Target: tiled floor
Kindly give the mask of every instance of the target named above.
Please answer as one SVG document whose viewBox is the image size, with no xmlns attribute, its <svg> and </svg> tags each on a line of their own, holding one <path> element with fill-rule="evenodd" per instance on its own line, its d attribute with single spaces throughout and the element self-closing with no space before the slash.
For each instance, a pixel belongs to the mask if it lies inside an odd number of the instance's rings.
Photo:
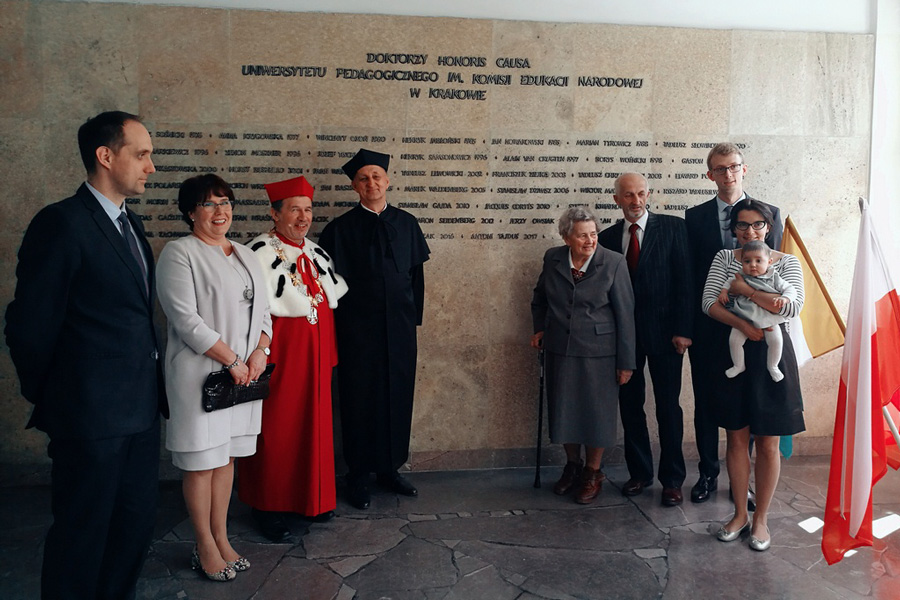
<svg viewBox="0 0 900 600">
<path fill-rule="evenodd" d="M 806 518 L 822 516 L 828 470 L 827 457 L 797 457 L 785 462 L 770 522 L 774 546 L 766 553 L 751 552 L 745 539 L 724 545 L 712 533 L 731 513 L 724 474 L 720 479 L 720 491 L 706 504 L 666 508 L 660 506 L 658 484 L 636 498 L 624 498 L 618 490 L 628 477 L 623 464 L 605 468 L 609 478 L 596 504 L 584 508 L 549 491 L 559 469 L 544 468 L 542 489 L 533 488 L 533 470 L 523 469 L 409 474 L 421 493 L 417 499 L 376 492 L 370 510 L 360 512 L 339 501 L 337 518 L 326 524 L 311 524 L 291 518 L 292 540 L 284 544 L 268 544 L 254 531 L 248 509 L 234 500 L 230 525 L 236 549 L 249 557 L 253 567 L 227 584 L 208 582 L 190 570 L 191 533 L 178 483 L 163 483 L 156 537 L 139 586 L 139 599 L 275 599 L 516 600 L 588 598 L 607 599 L 803 599 L 870 598 L 900 600 L 900 530 L 830 567 L 825 564 L 820 550 L 821 532 L 808 533 L 797 525 Z M 0 489 L 0 600 L 37 598 L 43 536 L 50 519 L 47 487 L 7 487 Z M 900 474 L 890 471 L 875 490 L 875 519 L 900 511 Z M 697 475 L 691 472 L 685 493 Z"/>
</svg>

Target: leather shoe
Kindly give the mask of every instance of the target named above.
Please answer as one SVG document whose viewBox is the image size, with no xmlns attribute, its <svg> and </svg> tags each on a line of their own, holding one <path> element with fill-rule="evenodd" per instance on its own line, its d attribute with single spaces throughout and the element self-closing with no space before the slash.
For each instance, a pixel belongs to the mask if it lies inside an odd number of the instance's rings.
<svg viewBox="0 0 900 600">
<path fill-rule="evenodd" d="M 377 481 L 379 485 L 395 493 L 406 496 L 414 497 L 418 495 L 417 489 L 405 478 L 398 473 L 378 474 Z"/>
<path fill-rule="evenodd" d="M 691 501 L 695 503 L 701 503 L 706 502 L 709 498 L 711 493 L 717 489 L 717 477 L 709 477 L 701 474 L 697 482 L 691 489 Z"/>
<path fill-rule="evenodd" d="M 680 487 L 676 487 L 672 488 L 664 488 L 662 494 L 661 502 L 663 506 L 671 507 L 681 505 L 683 502 L 683 495 Z"/>
<path fill-rule="evenodd" d="M 581 461 L 577 462 L 567 462 L 560 478 L 553 487 L 554 494 L 562 496 L 566 494 L 573 489 L 578 481 L 580 480 L 583 467 L 583 463 Z"/>
<path fill-rule="evenodd" d="M 747 507 L 749 512 L 755 512 L 756 508 L 755 499 L 755 494 L 752 489 L 748 489 L 747 500 Z M 732 503 L 734 501 L 732 492 L 729 488 L 729 499 Z"/>
<path fill-rule="evenodd" d="M 593 502 L 599 494 L 602 488 L 602 482 L 607 477 L 598 469 L 596 470 L 586 466 L 582 470 L 582 474 L 580 482 L 575 494 L 575 502 L 579 504 L 589 504 Z"/>
<path fill-rule="evenodd" d="M 251 512 L 258 529 L 262 535 L 272 542 L 277 543 L 283 542 L 289 537 L 290 533 L 285 524 L 281 514 L 276 512 L 264 511 L 253 508 Z"/>
<path fill-rule="evenodd" d="M 643 492 L 644 488 L 652 486 L 654 480 L 642 481 L 632 478 L 625 483 L 622 489 L 623 496 L 635 496 L 639 495 Z"/>
<path fill-rule="evenodd" d="M 334 511 L 327 511 L 314 516 L 301 515 L 301 518 L 306 521 L 314 523 L 324 523 L 329 521 L 336 516 Z"/>
<path fill-rule="evenodd" d="M 365 480 L 361 478 L 348 478 L 347 487 L 347 501 L 355 508 L 361 510 L 365 510 L 369 508 L 371 499 L 370 492 Z"/>
</svg>

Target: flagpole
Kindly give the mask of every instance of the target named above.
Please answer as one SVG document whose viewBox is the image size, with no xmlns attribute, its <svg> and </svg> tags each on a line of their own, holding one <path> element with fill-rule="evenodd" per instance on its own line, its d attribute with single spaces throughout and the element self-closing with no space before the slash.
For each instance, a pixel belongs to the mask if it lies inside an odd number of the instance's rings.
<svg viewBox="0 0 900 600">
<path fill-rule="evenodd" d="M 898 447 L 900 447 L 900 433 L 897 428 L 888 410 L 886 405 L 882 407 L 883 415 L 893 436 L 894 440 Z"/>
</svg>

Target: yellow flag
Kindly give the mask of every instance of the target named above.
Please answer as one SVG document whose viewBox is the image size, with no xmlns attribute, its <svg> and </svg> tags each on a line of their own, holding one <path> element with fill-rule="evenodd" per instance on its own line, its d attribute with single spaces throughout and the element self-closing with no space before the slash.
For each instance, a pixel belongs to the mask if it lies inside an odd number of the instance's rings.
<svg viewBox="0 0 900 600">
<path fill-rule="evenodd" d="M 813 357 L 817 357 L 842 346 L 844 342 L 845 325 L 833 303 L 789 215 L 785 225 L 781 251 L 796 256 L 800 262 L 803 270 L 805 301 L 800 316 L 803 333 L 808 347 Z"/>
</svg>

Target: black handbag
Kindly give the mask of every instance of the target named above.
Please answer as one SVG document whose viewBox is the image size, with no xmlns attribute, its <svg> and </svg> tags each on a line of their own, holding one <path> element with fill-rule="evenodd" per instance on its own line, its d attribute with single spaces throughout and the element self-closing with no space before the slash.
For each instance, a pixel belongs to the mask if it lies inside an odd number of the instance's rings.
<svg viewBox="0 0 900 600">
<path fill-rule="evenodd" d="M 203 386 L 203 409 L 207 412 L 212 412 L 255 400 L 264 400 L 269 394 L 269 387 L 270 379 L 275 367 L 275 363 L 269 363 L 256 381 L 245 386 L 241 385 L 235 385 L 232 377 L 229 371 L 225 369 L 210 373 Z"/>
</svg>

